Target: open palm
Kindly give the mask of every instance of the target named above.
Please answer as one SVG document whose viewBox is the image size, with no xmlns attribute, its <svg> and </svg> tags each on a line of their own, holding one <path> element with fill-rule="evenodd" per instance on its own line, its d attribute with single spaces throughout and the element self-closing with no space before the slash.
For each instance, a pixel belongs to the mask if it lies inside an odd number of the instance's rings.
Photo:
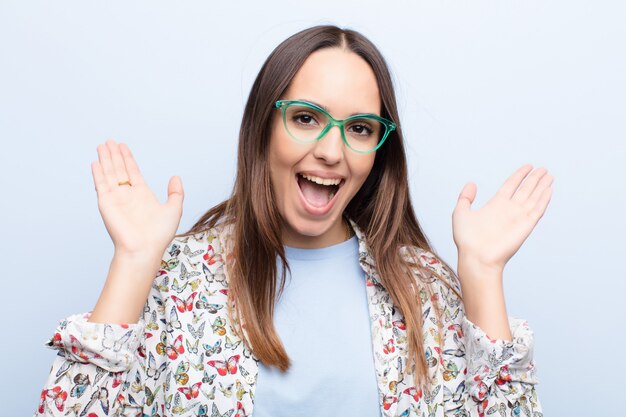
<svg viewBox="0 0 626 417">
<path fill-rule="evenodd" d="M 162 205 L 145 182 L 129 148 L 124 144 L 118 144 L 111 140 L 97 146 L 99 161 L 92 162 L 92 173 L 98 197 L 98 206 L 108 232 L 114 243 L 116 252 L 127 254 L 148 254 L 160 256 L 176 233 L 182 215 L 183 191 L 181 179 L 177 176 L 170 178 L 168 186 L 168 200 Z M 130 180 L 130 185 L 124 184 L 126 180 Z"/>
<path fill-rule="evenodd" d="M 504 268 L 505 264 L 520 248 L 544 213 L 551 197 L 553 177 L 547 173 L 546 168 L 539 168 L 526 178 L 533 166 L 526 164 L 513 173 L 505 182 L 498 192 L 479 210 L 471 210 L 471 204 L 475 198 L 477 190 L 476 184 L 470 182 L 464 186 L 452 215 L 453 229 L 453 238 L 460 256 L 469 256 L 481 264 L 495 268 Z M 520 185 L 525 178 L 524 184 Z"/>
</svg>

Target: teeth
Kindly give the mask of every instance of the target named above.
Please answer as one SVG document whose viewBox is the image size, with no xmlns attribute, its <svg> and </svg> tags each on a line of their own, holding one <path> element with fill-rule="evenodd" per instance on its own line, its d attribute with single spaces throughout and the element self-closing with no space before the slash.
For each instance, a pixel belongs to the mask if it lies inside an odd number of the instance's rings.
<svg viewBox="0 0 626 417">
<path fill-rule="evenodd" d="M 306 179 L 321 185 L 327 185 L 325 186 L 334 185 L 338 185 L 341 181 L 341 179 L 324 179 L 319 177 L 302 174 L 299 174 L 303 177 L 306 178 Z"/>
</svg>

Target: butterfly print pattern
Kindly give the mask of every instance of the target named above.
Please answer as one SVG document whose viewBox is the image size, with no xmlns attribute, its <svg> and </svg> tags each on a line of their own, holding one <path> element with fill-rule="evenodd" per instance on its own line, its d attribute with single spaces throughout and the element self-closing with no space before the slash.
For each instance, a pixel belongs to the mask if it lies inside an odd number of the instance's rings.
<svg viewBox="0 0 626 417">
<path fill-rule="evenodd" d="M 93 417 L 99 416 L 182 417 L 244 417 L 253 415 L 254 397 L 259 361 L 232 329 L 227 313 L 228 279 L 224 264 L 232 246 L 227 246 L 233 226 L 220 225 L 192 236 L 174 238 L 164 253 L 140 321 L 129 324 L 89 323 L 90 312 L 72 315 L 62 320 L 45 346 L 58 351 L 42 391 L 34 416 Z M 381 282 L 363 232 L 351 221 L 359 242 L 359 263 L 364 271 L 374 350 L 374 359 L 381 416 L 456 417 L 512 416 L 541 417 L 542 413 L 535 386 L 538 382 L 533 357 L 533 334 L 526 321 L 509 317 L 513 341 L 493 340 L 481 329 L 465 317 L 462 301 L 449 288 L 434 276 L 416 272 L 416 278 L 423 283 L 420 295 L 423 306 L 423 336 L 429 378 L 425 388 L 416 384 L 412 372 L 406 372 L 408 344 L 404 319 Z M 425 270 L 439 273 L 460 293 L 460 283 L 450 275 L 436 256 L 422 249 L 402 247 L 400 253 L 407 258 L 414 253 Z M 441 310 L 441 324 L 437 320 L 435 302 Z"/>
</svg>

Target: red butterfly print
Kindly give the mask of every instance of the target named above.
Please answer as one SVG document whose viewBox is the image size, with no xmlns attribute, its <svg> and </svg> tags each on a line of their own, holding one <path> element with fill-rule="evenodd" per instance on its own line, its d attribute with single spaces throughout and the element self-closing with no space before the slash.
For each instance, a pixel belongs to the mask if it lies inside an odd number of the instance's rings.
<svg viewBox="0 0 626 417">
<path fill-rule="evenodd" d="M 411 387 L 404 390 L 403 393 L 412 396 L 416 402 L 420 400 L 422 398 L 423 394 L 422 388 L 418 390 L 416 387 Z"/>
<path fill-rule="evenodd" d="M 197 382 L 197 383 L 193 385 L 190 387 L 179 387 L 178 390 L 179 391 L 185 395 L 188 400 L 192 399 L 193 398 L 197 398 L 200 392 L 200 387 L 202 383 L 203 382 Z"/>
<path fill-rule="evenodd" d="M 212 265 L 219 260 L 221 260 L 221 256 L 219 255 L 215 256 L 215 251 L 212 245 L 210 244 L 209 244 L 206 252 L 203 256 L 203 258 L 207 263 L 208 265 Z"/>
<path fill-rule="evenodd" d="M 184 353 L 184 347 L 182 342 L 183 336 L 182 334 L 177 337 L 170 346 L 167 342 L 167 333 L 164 331 L 162 331 L 161 336 L 161 341 L 156 346 L 156 350 L 159 355 L 165 354 L 171 359 L 177 359 L 178 355 Z"/>
<path fill-rule="evenodd" d="M 433 265 L 439 264 L 440 263 L 438 259 L 434 256 L 429 256 L 425 254 L 421 254 L 420 257 L 421 259 L 425 260 L 428 264 Z"/>
<path fill-rule="evenodd" d="M 43 414 L 45 410 L 46 402 L 46 397 L 52 399 L 56 407 L 60 412 L 64 412 L 64 406 L 68 395 L 66 391 L 62 390 L 60 386 L 57 386 L 51 389 L 46 389 L 42 390 L 40 400 L 40 404 L 38 409 L 39 413 Z"/>
<path fill-rule="evenodd" d="M 60 333 L 56 332 L 53 337 L 52 340 L 52 342 L 53 346 L 61 348 L 62 346 L 62 338 Z"/>
<path fill-rule="evenodd" d="M 401 330 L 406 330 L 406 325 L 404 321 L 402 320 L 397 320 L 392 322 L 393 326 L 394 326 Z"/>
<path fill-rule="evenodd" d="M 477 404 L 477 408 L 479 416 L 483 417 L 484 415 L 485 410 L 487 409 L 488 403 L 488 398 Z"/>
<path fill-rule="evenodd" d="M 242 403 L 239 401 L 237 401 L 237 405 L 236 414 L 232 417 L 247 417 L 248 415 L 245 411 L 245 410 Z"/>
<path fill-rule="evenodd" d="M 449 326 L 448 326 L 447 330 L 454 330 L 459 338 L 463 338 L 464 336 L 464 332 L 463 334 L 462 328 L 460 324 L 453 324 Z"/>
<path fill-rule="evenodd" d="M 112 388 L 115 388 L 122 384 L 122 379 L 121 372 L 116 372 L 112 382 Z"/>
<path fill-rule="evenodd" d="M 237 374 L 237 368 L 238 362 L 240 358 L 240 355 L 232 355 L 227 361 L 215 360 L 210 360 L 206 363 L 216 369 L 219 375 L 223 376 L 228 373 L 233 374 Z"/>
<path fill-rule="evenodd" d="M 482 377 L 479 375 L 474 376 L 474 380 L 478 382 L 478 392 L 477 397 L 480 401 L 481 400 L 485 399 L 485 403 L 487 401 L 485 397 L 488 391 L 488 388 L 486 384 L 482 381 Z M 483 371 L 488 371 L 486 367 Z M 486 408 L 486 403 L 485 406 Z"/>
<path fill-rule="evenodd" d="M 389 341 L 385 344 L 384 345 L 383 350 L 386 355 L 395 351 L 395 348 L 393 339 L 389 339 Z"/>
<path fill-rule="evenodd" d="M 439 347 L 433 347 L 433 348 L 437 353 L 439 359 L 438 360 L 439 363 L 443 366 L 444 364 L 443 359 L 443 355 L 441 353 L 441 348 Z"/>
<path fill-rule="evenodd" d="M 385 394 L 383 398 L 383 406 L 385 410 L 389 410 L 389 409 L 393 403 L 397 402 L 398 398 L 394 396 L 388 395 Z"/>
<path fill-rule="evenodd" d="M 183 301 L 183 300 L 173 295 L 171 295 L 171 297 L 176 304 L 178 311 L 182 313 L 186 311 L 191 311 L 193 307 L 193 300 L 195 296 L 196 296 L 198 292 L 193 292 L 187 299 Z"/>
<path fill-rule="evenodd" d="M 510 382 L 512 379 L 511 374 L 509 370 L 509 366 L 508 365 L 504 365 L 500 368 L 499 373 L 499 377 L 495 380 L 496 384 L 501 385 L 505 384 L 506 382 Z"/>
</svg>

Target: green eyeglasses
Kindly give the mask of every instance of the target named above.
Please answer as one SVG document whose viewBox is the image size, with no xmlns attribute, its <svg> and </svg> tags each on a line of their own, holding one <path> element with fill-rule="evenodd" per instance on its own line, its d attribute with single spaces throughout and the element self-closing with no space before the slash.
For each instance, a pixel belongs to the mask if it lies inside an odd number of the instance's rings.
<svg viewBox="0 0 626 417">
<path fill-rule="evenodd" d="M 369 153 L 377 150 L 385 141 L 389 134 L 396 129 L 396 123 L 375 114 L 359 114 L 340 120 L 335 119 L 324 109 L 312 103 L 301 100 L 279 100 L 275 102 L 275 107 L 282 110 L 283 121 L 287 132 L 295 140 L 302 143 L 309 143 L 319 140 L 334 126 L 338 126 L 345 144 L 354 151 L 360 153 Z"/>
</svg>

